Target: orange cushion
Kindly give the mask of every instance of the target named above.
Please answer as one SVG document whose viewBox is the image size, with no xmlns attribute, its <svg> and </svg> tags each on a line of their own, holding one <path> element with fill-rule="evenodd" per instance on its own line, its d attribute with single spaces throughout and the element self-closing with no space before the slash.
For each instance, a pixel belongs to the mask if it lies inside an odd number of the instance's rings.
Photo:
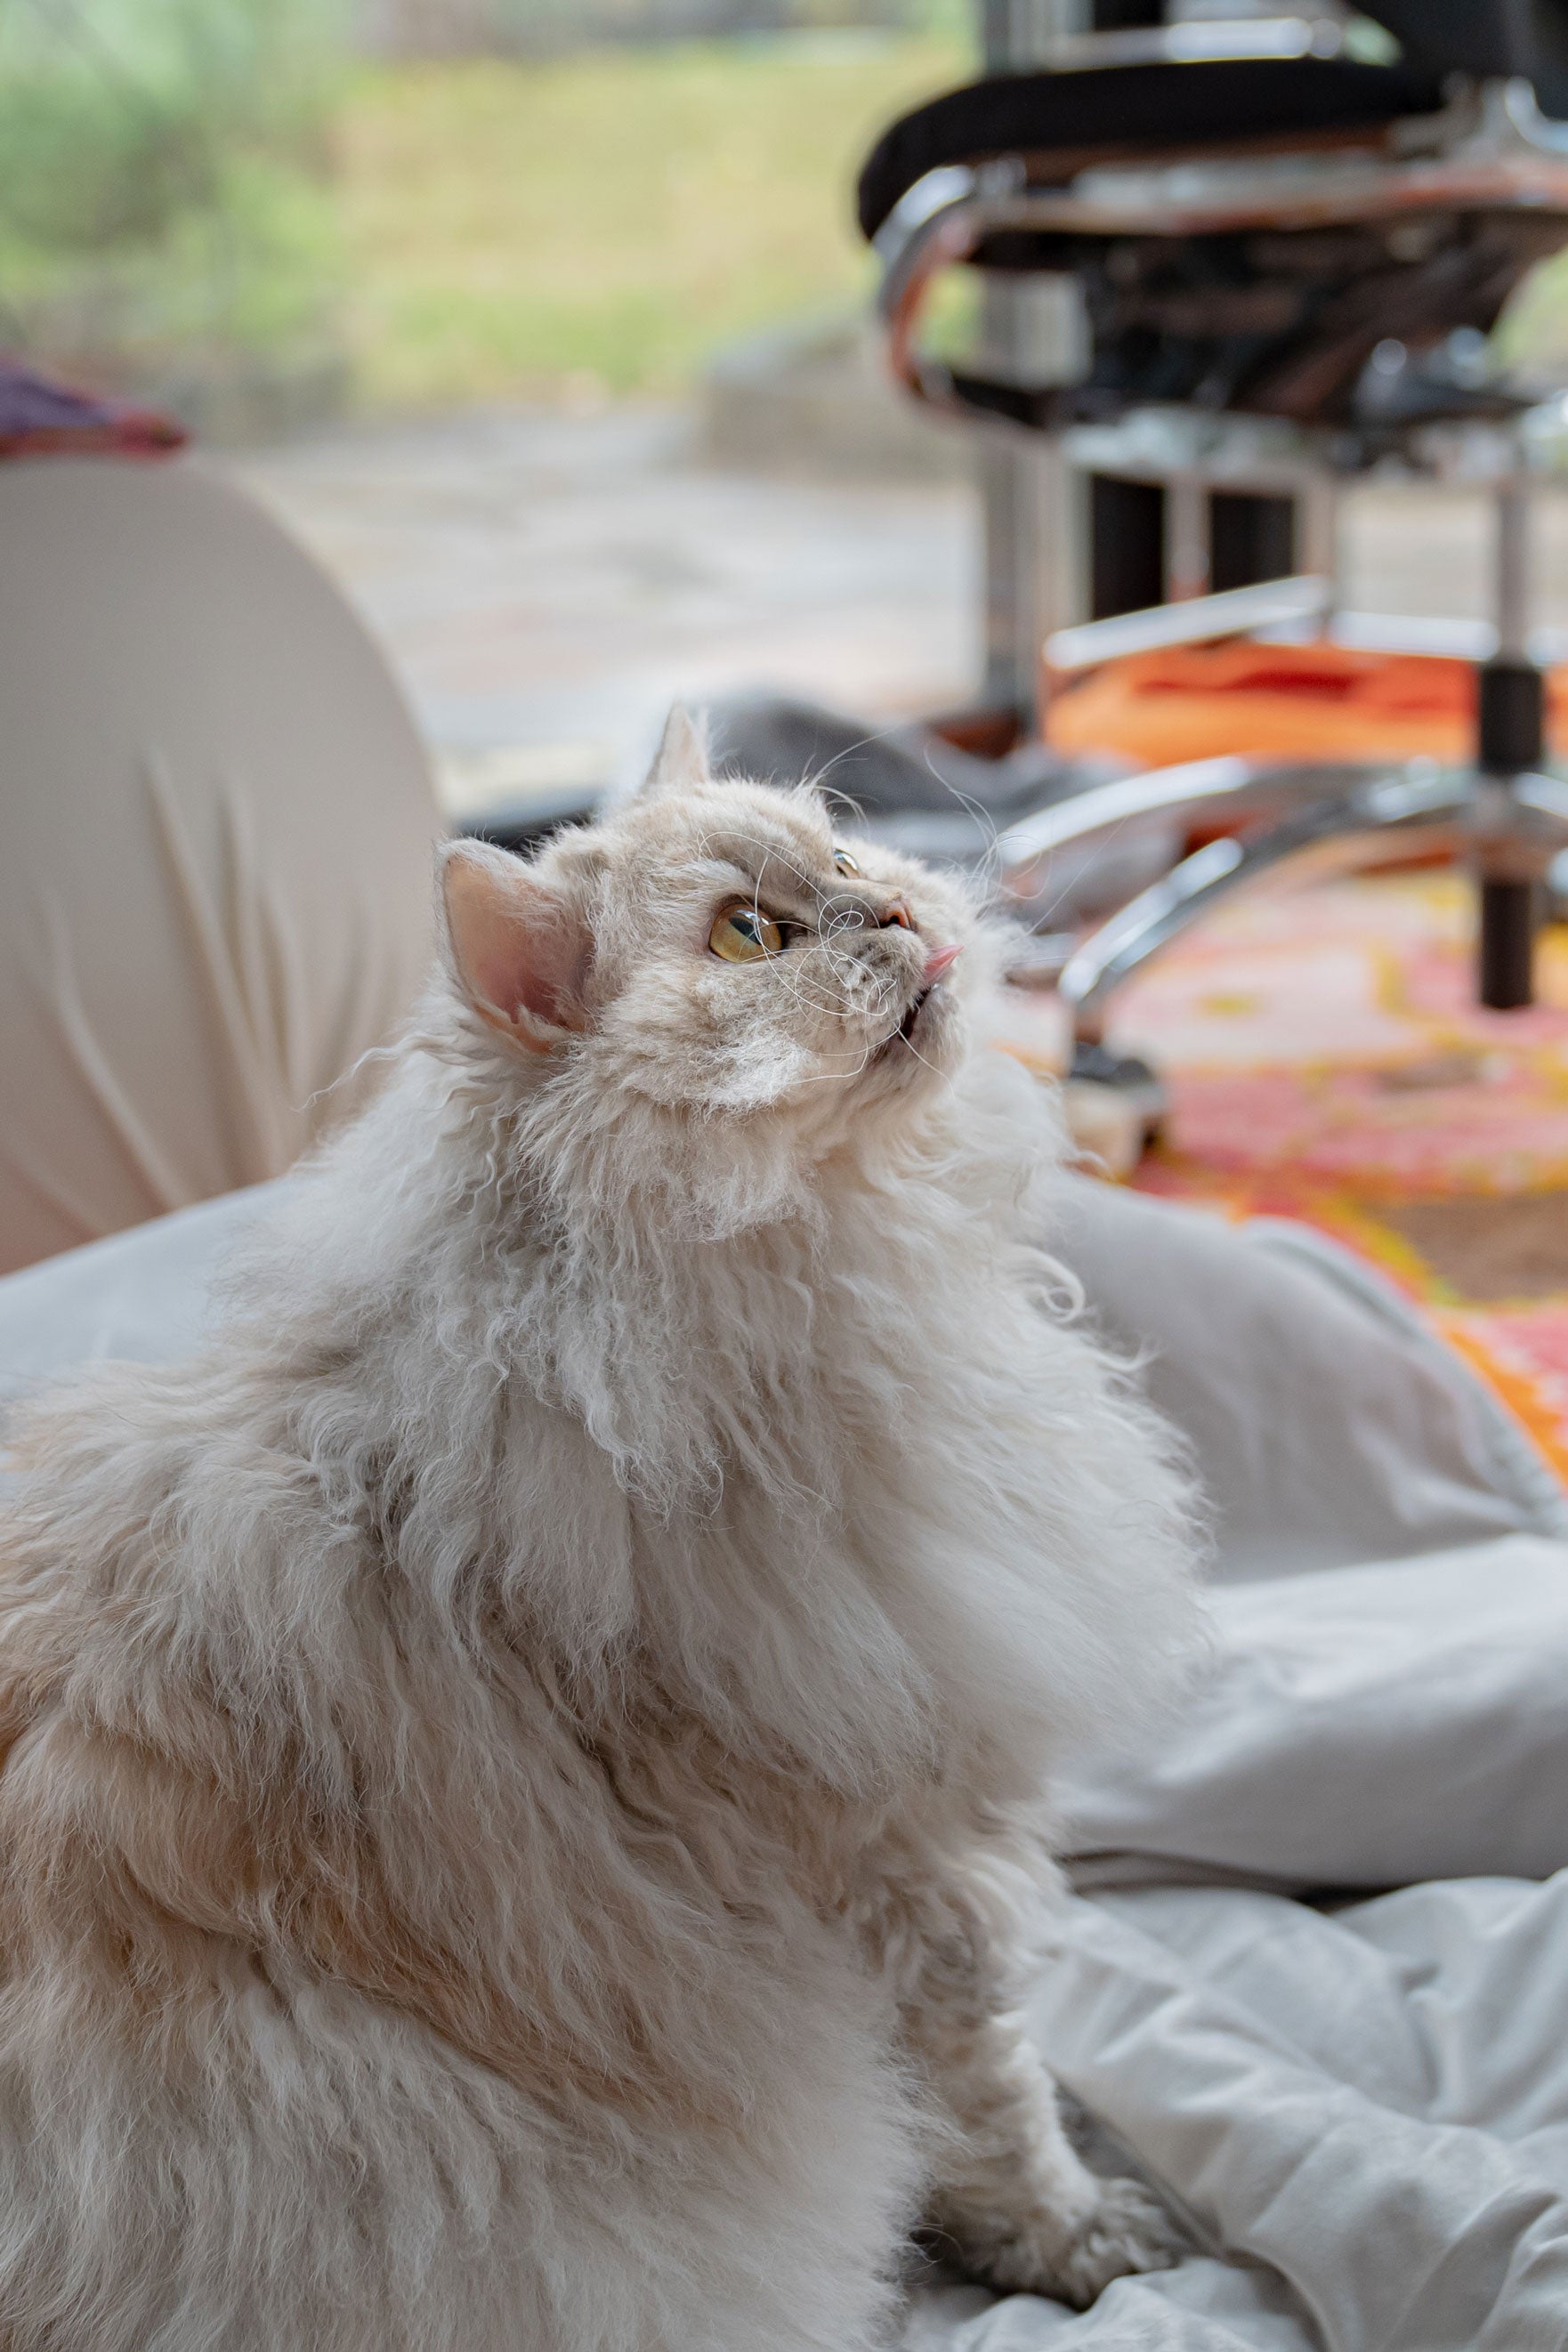
<svg viewBox="0 0 1568 2352">
<path fill-rule="evenodd" d="M 1473 667 L 1450 657 L 1357 652 L 1326 643 L 1279 646 L 1234 640 L 1128 656 L 1058 687 L 1047 704 L 1046 732 L 1050 744 L 1065 751 L 1112 751 L 1151 767 L 1226 753 L 1332 758 L 1430 753 L 1446 760 L 1461 761 L 1473 749 L 1476 690 Z M 1559 670 L 1549 678 L 1548 726 L 1554 742 L 1568 735 L 1568 676 Z"/>
</svg>

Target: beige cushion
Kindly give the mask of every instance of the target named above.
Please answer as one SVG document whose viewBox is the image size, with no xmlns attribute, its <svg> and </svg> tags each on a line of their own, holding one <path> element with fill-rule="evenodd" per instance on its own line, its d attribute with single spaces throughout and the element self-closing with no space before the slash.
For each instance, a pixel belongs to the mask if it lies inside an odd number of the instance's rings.
<svg viewBox="0 0 1568 2352">
<path fill-rule="evenodd" d="M 282 1171 L 337 1107 L 321 1097 L 406 1011 L 431 955 L 431 850 L 439 828 L 426 760 L 384 663 L 336 587 L 257 505 L 200 463 L 48 458 L 0 467 L 0 1271 Z"/>
</svg>

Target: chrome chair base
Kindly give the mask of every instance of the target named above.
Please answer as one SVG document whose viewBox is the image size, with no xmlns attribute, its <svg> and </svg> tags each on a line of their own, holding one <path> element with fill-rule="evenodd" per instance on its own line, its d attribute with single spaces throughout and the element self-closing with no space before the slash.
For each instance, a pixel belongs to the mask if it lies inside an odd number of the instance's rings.
<svg viewBox="0 0 1568 2352">
<path fill-rule="evenodd" d="M 1503 1008 L 1528 1002 L 1534 908 L 1547 866 L 1568 844 L 1568 781 L 1535 771 L 1500 778 L 1422 758 L 1397 763 L 1265 762 L 1227 757 L 1152 771 L 1087 792 L 1015 827 L 999 843 L 1003 901 L 1037 929 L 1060 919 L 1060 876 L 1081 869 L 1086 850 L 1113 843 L 1125 855 L 1146 835 L 1152 840 L 1212 835 L 1070 948 L 1055 976 L 1079 1041 L 1100 1044 L 1110 998 L 1168 944 L 1238 889 L 1297 885 L 1326 877 L 1443 856 L 1467 866 L 1481 884 L 1483 1001 Z"/>
</svg>

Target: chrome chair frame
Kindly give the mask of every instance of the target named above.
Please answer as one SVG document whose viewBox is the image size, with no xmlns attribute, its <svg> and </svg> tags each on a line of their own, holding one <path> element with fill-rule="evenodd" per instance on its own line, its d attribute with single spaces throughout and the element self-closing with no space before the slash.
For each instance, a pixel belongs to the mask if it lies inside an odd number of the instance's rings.
<svg viewBox="0 0 1568 2352">
<path fill-rule="evenodd" d="M 1215 834 L 1056 961 L 1080 1041 L 1098 1042 L 1113 990 L 1223 897 L 1258 881 L 1441 853 L 1468 862 L 1482 889 L 1481 1002 L 1502 1009 L 1528 1002 L 1539 877 L 1568 839 L 1568 787 L 1542 769 L 1539 737 L 1541 683 L 1528 624 L 1527 519 L 1533 479 L 1568 456 L 1568 404 L 1368 428 L 1215 411 L 1133 409 L 1104 424 L 1073 424 L 1060 387 L 1021 385 L 1038 413 L 1017 415 L 1012 429 L 1047 434 L 1066 459 L 1198 488 L 1232 485 L 1304 493 L 1317 576 L 1239 594 L 1299 607 L 1243 615 L 1234 596 L 1203 597 L 1201 578 L 1187 579 L 1188 602 L 1058 634 L 1046 658 L 1108 659 L 1131 630 L 1146 642 L 1184 642 L 1311 619 L 1335 626 L 1334 483 L 1377 462 L 1492 491 L 1498 517 L 1498 580 L 1490 656 L 1500 688 L 1534 688 L 1535 713 L 1495 709 L 1474 765 L 1202 761 L 1089 790 L 1013 829 L 1000 844 L 1004 895 L 1043 932 L 1060 923 L 1058 874 L 1093 846 L 1157 825 L 1169 836 Z M 1063 184 L 1030 185 L 1023 158 L 934 169 L 900 198 L 878 235 L 887 361 L 893 376 L 926 406 L 974 422 L 975 409 L 947 363 L 921 348 L 920 327 L 935 278 L 1009 230 L 1180 237 L 1245 229 L 1301 229 L 1493 207 L 1530 212 L 1568 243 L 1568 128 L 1543 118 L 1526 82 L 1468 85 L 1440 111 L 1329 146 L 1274 142 L 1270 151 L 1063 168 Z"/>
<path fill-rule="evenodd" d="M 1168 944 L 1234 892 L 1266 880 L 1290 884 L 1436 856 L 1470 863 L 1484 877 L 1533 885 L 1568 842 L 1568 781 L 1542 772 L 1480 781 L 1470 767 L 1446 767 L 1429 758 L 1383 763 L 1270 763 L 1227 756 L 1158 770 L 1090 790 L 1015 828 L 1002 839 L 1005 899 L 1038 923 L 1053 920 L 1052 861 L 1114 841 L 1125 851 L 1141 830 L 1158 835 L 1173 823 L 1214 835 L 1080 940 L 1065 940 L 1054 972 L 1036 965 L 1030 977 L 1053 978 L 1081 1042 L 1100 1043 L 1111 994 Z"/>
<path fill-rule="evenodd" d="M 977 165 L 939 165 L 900 198 L 873 242 L 881 271 L 877 304 L 890 375 L 921 404 L 973 422 L 975 411 L 955 385 L 952 369 L 920 348 L 919 331 L 934 281 L 944 269 L 970 260 L 990 238 L 1010 231 L 1191 237 L 1253 229 L 1303 230 L 1452 210 L 1504 209 L 1568 216 L 1568 128 L 1542 115 L 1528 84 L 1510 81 L 1466 89 L 1443 112 L 1394 124 L 1382 152 L 1371 133 L 1347 139 L 1342 147 L 1289 152 L 1289 142 L 1270 142 L 1272 152 L 1216 158 L 1206 151 L 1139 164 L 1107 163 L 1076 171 L 1064 185 L 1029 186 L 1024 159 L 1008 155 Z"/>
</svg>

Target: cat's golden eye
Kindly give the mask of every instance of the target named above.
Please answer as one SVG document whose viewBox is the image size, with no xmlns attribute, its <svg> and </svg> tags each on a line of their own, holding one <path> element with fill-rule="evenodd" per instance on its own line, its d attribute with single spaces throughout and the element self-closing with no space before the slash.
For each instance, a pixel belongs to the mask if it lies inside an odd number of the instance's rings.
<svg viewBox="0 0 1568 2352">
<path fill-rule="evenodd" d="M 713 953 L 729 961 L 742 962 L 762 960 L 780 953 L 784 942 L 780 926 L 752 905 L 740 905 L 722 909 L 713 921 L 709 937 L 709 946 Z"/>
<path fill-rule="evenodd" d="M 832 853 L 834 866 L 839 872 L 849 875 L 858 875 L 860 870 L 856 860 L 847 849 L 836 845 Z"/>
</svg>

